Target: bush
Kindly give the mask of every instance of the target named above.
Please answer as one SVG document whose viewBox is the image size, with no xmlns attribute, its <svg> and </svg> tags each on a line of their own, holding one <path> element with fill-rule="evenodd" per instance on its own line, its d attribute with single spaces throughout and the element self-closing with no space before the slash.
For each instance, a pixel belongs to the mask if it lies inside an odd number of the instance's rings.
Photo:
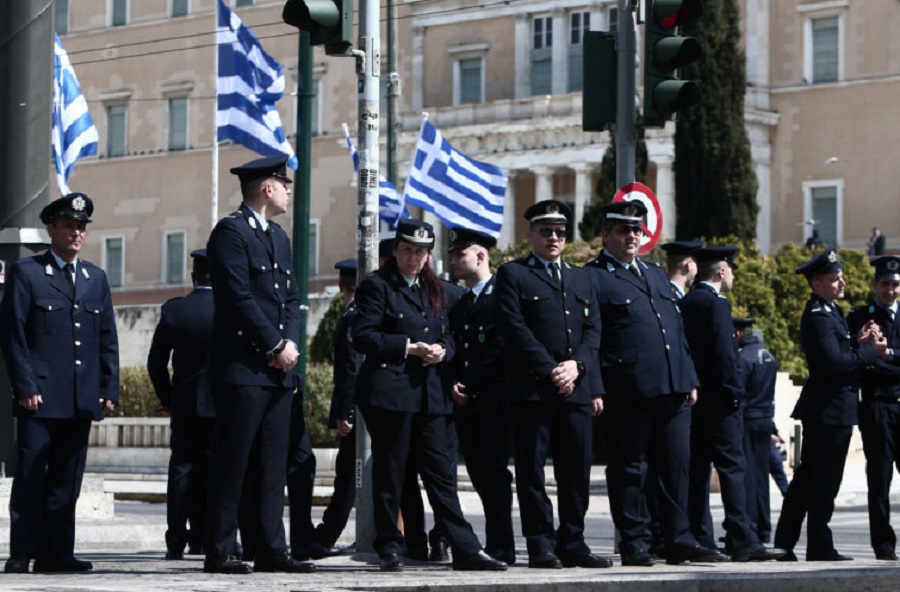
<svg viewBox="0 0 900 592">
<path fill-rule="evenodd" d="M 145 367 L 131 367 L 120 369 L 119 398 L 119 403 L 115 410 L 109 415 L 113 417 L 151 417 L 164 415 L 155 411 L 160 404 Z"/>
<path fill-rule="evenodd" d="M 341 318 L 346 307 L 342 296 L 339 292 L 332 300 L 327 311 L 319 323 L 315 334 L 309 344 L 309 362 L 313 364 L 323 364 L 321 363 L 333 364 L 333 335 L 338 323 Z"/>
<path fill-rule="evenodd" d="M 334 448 L 338 446 L 339 438 L 337 431 L 328 428 L 328 422 L 333 386 L 332 368 L 331 364 L 310 364 L 307 368 L 305 400 L 306 408 L 306 426 L 312 442 L 312 446 L 316 448 Z"/>
</svg>

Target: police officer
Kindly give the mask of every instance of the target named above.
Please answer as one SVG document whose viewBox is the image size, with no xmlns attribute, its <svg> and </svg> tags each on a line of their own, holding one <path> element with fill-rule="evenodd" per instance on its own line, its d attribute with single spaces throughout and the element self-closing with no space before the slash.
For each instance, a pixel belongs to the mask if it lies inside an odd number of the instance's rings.
<svg viewBox="0 0 900 592">
<path fill-rule="evenodd" d="M 207 245 L 216 308 L 209 365 L 216 412 L 216 447 L 213 465 L 213 500 L 204 571 L 244 575 L 253 569 L 237 558 L 238 507 L 248 467 L 251 463 L 260 476 L 248 484 L 256 489 L 259 540 L 254 547 L 256 571 L 313 572 L 315 566 L 297 561 L 288 554 L 282 517 L 291 412 L 291 394 L 296 388 L 292 371 L 298 359 L 298 349 L 290 337 L 299 334 L 300 300 L 293 274 L 290 243 L 283 229 L 269 219 L 288 210 L 291 181 L 286 174 L 286 156 L 258 159 L 230 170 L 240 179 L 243 202 L 238 210 L 218 222 Z"/>
<path fill-rule="evenodd" d="M 433 226 L 418 220 L 408 219 L 398 223 L 393 256 L 385 266 L 367 277 L 357 291 L 357 312 L 352 322 L 353 347 L 366 356 L 359 370 L 355 394 L 371 436 L 372 448 L 373 498 L 376 533 L 375 545 L 382 571 L 396 572 L 405 569 L 401 557 L 403 538 L 397 525 L 400 497 L 408 458 L 412 456 L 416 470 L 422 475 L 436 518 L 444 524 L 453 554 L 453 568 L 459 570 L 505 570 L 507 565 L 486 555 L 461 511 L 448 455 L 445 410 L 447 397 L 435 366 L 446 362 L 453 352 L 453 343 L 447 328 L 446 294 L 442 284 L 428 264 L 434 241 Z"/>
<path fill-rule="evenodd" d="M 754 319 L 740 317 L 732 319 L 739 348 L 739 372 L 741 383 L 746 395 L 743 407 L 744 437 L 743 443 L 746 466 L 745 475 L 747 517 L 751 527 L 756 533 L 761 542 L 767 542 L 771 535 L 769 478 L 774 422 L 774 401 L 778 364 L 774 357 L 763 345 L 753 331 Z"/>
<path fill-rule="evenodd" d="M 529 256 L 503 264 L 498 270 L 495 289 L 500 306 L 505 341 L 508 345 L 507 384 L 514 406 L 515 476 L 522 523 L 531 568 L 554 569 L 565 567 L 607 568 L 612 566 L 612 559 L 591 553 L 584 539 L 584 519 L 588 504 L 592 448 L 592 417 L 601 413 L 603 387 L 595 363 L 600 335 L 599 320 L 590 276 L 582 269 L 570 265 L 560 258 L 573 217 L 569 206 L 556 200 L 542 200 L 525 210 L 524 217 L 529 223 L 528 237 L 533 251 Z M 558 482 L 559 528 L 553 529 L 553 509 L 544 485 L 544 472 L 551 441 L 554 471 Z"/>
<path fill-rule="evenodd" d="M 599 353 L 599 366 L 606 392 L 603 398 L 604 412 L 602 424 L 609 455 L 607 475 L 612 517 L 622 537 L 619 548 L 624 566 L 652 566 L 650 518 L 645 501 L 644 485 L 648 479 L 648 462 L 652 464 L 659 484 L 660 523 L 667 562 L 677 564 L 686 561 L 720 562 L 725 559 L 714 547 L 701 547 L 691 533 L 686 512 L 689 452 L 690 407 L 696 399 L 697 376 L 686 345 L 682 321 L 668 277 L 660 267 L 637 260 L 646 208 L 638 201 L 612 203 L 603 207 L 604 218 L 601 233 L 604 249 L 587 267 L 593 280 L 603 329 Z"/>
<path fill-rule="evenodd" d="M 317 542 L 325 548 L 333 547 L 347 524 L 355 499 L 355 472 L 356 444 L 354 387 L 359 365 L 358 356 L 352 347 L 350 331 L 352 321 L 356 313 L 355 294 L 357 279 L 357 259 L 344 259 L 336 263 L 335 267 L 339 272 L 339 286 L 345 306 L 344 312 L 335 329 L 333 339 L 333 381 L 334 385 L 327 427 L 337 430 L 340 440 L 335 465 L 334 491 L 330 501 L 323 514 L 322 521 L 316 528 Z"/>
<path fill-rule="evenodd" d="M 512 451 L 512 423 L 507 391 L 504 381 L 506 347 L 499 327 L 500 309 L 494 291 L 496 278 L 490 271 L 489 250 L 496 245 L 496 238 L 482 232 L 462 227 L 452 228 L 454 236 L 449 248 L 451 268 L 455 277 L 460 279 L 466 284 L 466 294 L 450 311 L 450 325 L 456 345 L 456 354 L 453 365 L 454 375 L 451 394 L 456 406 L 456 429 L 469 476 L 482 501 L 485 517 L 486 553 L 510 565 L 516 562 L 512 520 L 512 477 L 508 465 Z"/>
<path fill-rule="evenodd" d="M 693 284 L 697 273 L 697 263 L 693 255 L 696 250 L 703 247 L 703 243 L 699 241 L 674 241 L 661 245 L 666 254 L 666 270 L 673 289 L 679 299 L 683 298 Z"/>
<path fill-rule="evenodd" d="M 31 558 L 35 558 L 34 572 L 80 572 L 92 569 L 92 563 L 74 558 L 75 511 L 85 464 L 91 421 L 102 419 L 102 412 L 112 410 L 118 400 L 119 375 L 117 334 L 110 292 L 104 271 L 79 257 L 94 208 L 91 198 L 81 193 L 71 193 L 48 204 L 39 214 L 52 243 L 46 253 L 21 259 L 10 265 L 0 309 L 0 340 L 13 395 L 13 409 L 17 422 L 17 465 L 10 498 L 10 556 L 4 567 L 7 573 L 27 573 Z"/>
<path fill-rule="evenodd" d="M 804 275 L 812 291 L 801 318 L 801 341 L 809 371 L 809 376 L 791 416 L 803 423 L 803 436 L 800 462 L 784 498 L 774 540 L 776 546 L 790 551 L 782 560 L 797 561 L 793 549 L 799 539 L 803 520 L 807 517 L 807 561 L 841 561 L 853 559 L 836 551 L 828 524 L 834 509 L 834 500 L 839 491 L 853 426 L 857 423 L 860 372 L 864 367 L 874 365 L 877 358 L 890 359 L 886 340 L 880 333 L 874 320 L 869 320 L 857 332 L 855 350 L 841 308 L 834 302 L 844 296 L 843 266 L 833 249 L 827 249 L 797 269 L 796 273 Z"/>
<path fill-rule="evenodd" d="M 884 256 L 870 262 L 875 268 L 873 283 L 874 296 L 868 306 L 856 308 L 847 315 L 847 322 L 851 334 L 855 334 L 871 320 L 875 322 L 889 347 L 889 360 L 863 370 L 861 384 L 862 399 L 859 409 L 859 426 L 862 436 L 866 462 L 870 540 L 877 559 L 896 561 L 897 557 L 895 550 L 896 536 L 890 524 L 890 504 L 889 493 L 895 464 L 900 458 L 900 372 L 900 321 L 897 317 L 898 305 L 897 298 L 900 291 L 900 257 Z"/>
<path fill-rule="evenodd" d="M 192 251 L 193 269 L 191 273 L 194 289 L 186 296 L 169 300 L 162 306 L 160 318 L 154 333 L 147 359 L 148 373 L 161 404 L 167 408 L 171 418 L 170 455 L 167 490 L 166 560 L 181 560 L 187 543 L 190 553 L 200 553 L 206 524 L 205 516 L 208 506 L 207 479 L 213 444 L 214 410 L 207 368 L 213 322 L 214 305 L 205 249 Z M 171 377 L 168 369 L 170 357 L 173 369 Z"/>
<path fill-rule="evenodd" d="M 755 561 L 776 559 L 784 555 L 783 551 L 766 549 L 759 541 L 748 520 L 745 475 L 746 470 L 743 443 L 743 415 L 741 407 L 745 394 L 739 375 L 738 348 L 731 317 L 731 305 L 723 293 L 733 289 L 736 247 L 706 247 L 693 252 L 698 262 L 697 285 L 680 302 L 684 320 L 685 332 L 701 384 L 696 405 L 692 408 L 690 480 L 688 512 L 693 533 L 701 544 L 713 547 L 715 540 L 709 506 L 710 462 L 714 465 L 719 476 L 725 513 L 726 544 L 733 561 Z"/>
</svg>

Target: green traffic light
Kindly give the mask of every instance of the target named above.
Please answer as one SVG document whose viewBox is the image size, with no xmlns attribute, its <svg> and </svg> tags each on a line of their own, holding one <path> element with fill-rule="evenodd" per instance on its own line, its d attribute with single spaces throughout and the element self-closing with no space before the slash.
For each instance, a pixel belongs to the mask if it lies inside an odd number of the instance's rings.
<svg viewBox="0 0 900 592">
<path fill-rule="evenodd" d="M 696 61 L 702 56 L 702 50 L 700 44 L 696 39 L 688 37 L 667 37 L 659 41 L 653 48 L 653 64 L 661 70 L 674 70 L 682 65 Z"/>
</svg>

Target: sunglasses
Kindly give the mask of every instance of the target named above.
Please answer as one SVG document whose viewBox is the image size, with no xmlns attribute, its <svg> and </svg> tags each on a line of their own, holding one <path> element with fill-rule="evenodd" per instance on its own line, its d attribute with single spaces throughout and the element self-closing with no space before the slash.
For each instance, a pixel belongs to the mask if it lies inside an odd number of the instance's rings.
<svg viewBox="0 0 900 592">
<path fill-rule="evenodd" d="M 539 235 L 544 238 L 549 238 L 555 234 L 559 239 L 565 239 L 567 235 L 566 229 L 558 229 L 548 228 L 544 227 L 536 230 Z"/>
</svg>

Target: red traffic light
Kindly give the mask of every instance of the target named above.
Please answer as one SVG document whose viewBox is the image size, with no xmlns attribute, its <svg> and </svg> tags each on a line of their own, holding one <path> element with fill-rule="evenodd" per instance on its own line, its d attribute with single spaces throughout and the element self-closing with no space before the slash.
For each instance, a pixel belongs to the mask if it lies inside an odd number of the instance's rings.
<svg viewBox="0 0 900 592">
<path fill-rule="evenodd" d="M 695 20 L 702 14 L 702 5 L 700 0 L 652 0 L 652 10 L 654 22 L 659 26 L 669 29 L 673 29 Z"/>
</svg>

